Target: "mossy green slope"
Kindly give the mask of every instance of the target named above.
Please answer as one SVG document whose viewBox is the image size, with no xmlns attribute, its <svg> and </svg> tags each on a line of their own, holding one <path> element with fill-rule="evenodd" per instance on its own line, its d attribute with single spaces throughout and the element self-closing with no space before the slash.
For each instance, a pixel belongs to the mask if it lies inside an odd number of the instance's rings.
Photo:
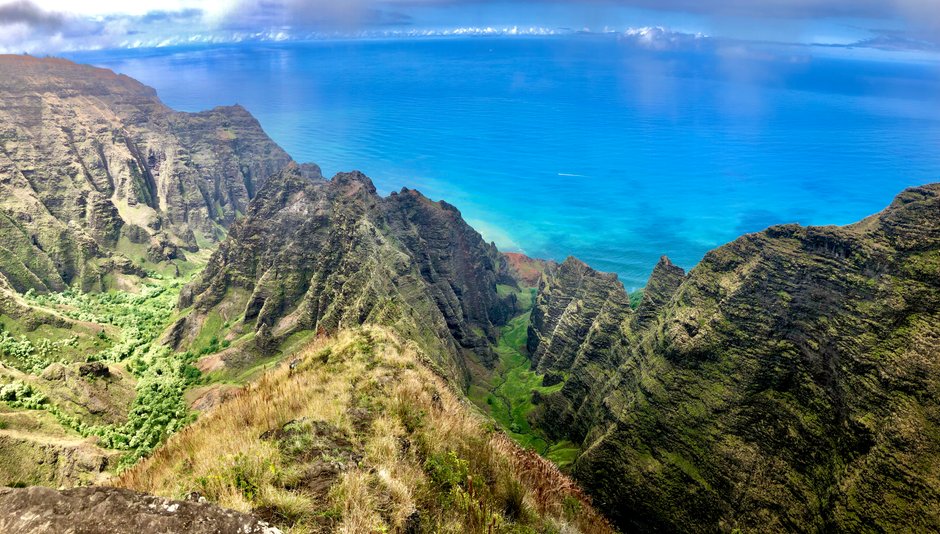
<svg viewBox="0 0 940 534">
<path fill-rule="evenodd" d="M 642 328 L 630 313 L 623 314 L 612 343 L 597 343 L 592 334 L 569 337 L 577 341 L 561 353 L 576 353 L 584 361 L 616 362 L 617 370 L 600 381 L 587 365 L 575 367 L 564 389 L 544 404 L 536 422 L 556 437 L 569 436 L 585 449 L 574 465 L 575 476 L 623 528 L 699 531 L 851 531 L 920 532 L 940 530 L 940 270 L 935 260 L 940 249 L 940 184 L 905 190 L 885 212 L 848 227 L 781 226 L 745 236 L 708 254 L 663 303 L 659 312 Z M 564 277 L 548 277 L 541 293 L 563 291 Z M 544 315 L 557 314 L 549 299 L 539 296 Z"/>
<path fill-rule="evenodd" d="M 534 370 L 526 348 L 532 307 L 535 293 L 535 288 L 514 289 L 507 286 L 499 286 L 500 295 L 511 296 L 516 306 L 525 311 L 513 318 L 501 328 L 496 351 L 499 358 L 496 364 L 490 367 L 483 365 L 471 365 L 471 381 L 467 393 L 473 402 L 496 421 L 507 434 L 521 446 L 535 451 L 549 458 L 561 467 L 568 467 L 579 448 L 566 440 L 555 442 L 547 438 L 545 433 L 531 424 L 529 417 L 542 397 L 562 389 L 564 378 L 560 374 L 548 378 Z"/>
</svg>

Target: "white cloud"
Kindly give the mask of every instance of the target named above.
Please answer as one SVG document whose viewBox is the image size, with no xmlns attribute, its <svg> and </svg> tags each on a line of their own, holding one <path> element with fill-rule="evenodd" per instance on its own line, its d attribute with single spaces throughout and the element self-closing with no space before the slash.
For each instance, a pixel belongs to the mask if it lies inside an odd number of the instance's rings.
<svg viewBox="0 0 940 534">
<path fill-rule="evenodd" d="M 73 0 L 34 0 L 35 5 L 46 11 L 62 13 L 88 17 L 101 17 L 122 15 L 139 17 L 155 11 L 181 11 L 189 9 L 198 9 L 210 16 L 218 16 L 231 10 L 236 5 L 236 0 L 84 0 L 77 2 Z"/>
<path fill-rule="evenodd" d="M 527 19 L 527 25 L 514 26 L 513 14 L 523 13 L 517 8 L 527 6 L 525 13 L 540 13 L 545 5 L 564 6 L 567 13 L 591 13 L 600 25 L 609 23 L 603 15 L 606 9 L 642 8 L 663 17 L 661 12 L 690 13 L 709 23 L 693 25 L 692 34 L 676 33 L 655 26 L 626 32 L 624 38 L 634 40 L 637 45 L 656 49 L 680 47 L 695 41 L 695 30 L 705 30 L 714 35 L 734 35 L 734 29 L 764 27 L 752 18 L 767 18 L 766 26 L 789 28 L 797 19 L 814 20 L 835 16 L 875 17 L 870 27 L 878 28 L 883 16 L 887 27 L 902 34 L 894 42 L 934 41 L 940 26 L 940 0 L 721 0 L 212 0 L 0 0 L 0 52 L 52 53 L 82 49 L 171 46 L 176 44 L 290 40 L 332 37 L 405 37 L 458 35 L 546 35 L 572 32 L 557 26 Z M 472 22 L 464 21 L 461 12 L 494 14 L 494 20 L 476 16 Z M 805 42 L 805 38 L 784 31 L 772 38 Z M 625 29 L 597 27 L 594 32 L 621 32 Z M 423 18 L 434 7 L 433 23 Z M 752 17 L 751 22 L 742 22 L 741 17 Z M 583 27 L 573 21 L 571 27 Z"/>
</svg>

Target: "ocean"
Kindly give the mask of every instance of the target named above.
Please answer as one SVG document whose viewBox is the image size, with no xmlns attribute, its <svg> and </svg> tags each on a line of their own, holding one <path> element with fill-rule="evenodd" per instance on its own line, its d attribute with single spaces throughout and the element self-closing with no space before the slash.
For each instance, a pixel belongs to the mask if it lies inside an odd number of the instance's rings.
<svg viewBox="0 0 940 534">
<path fill-rule="evenodd" d="M 155 87 L 164 103 L 189 112 L 238 102 L 256 116 L 268 134 L 297 160 L 319 163 L 326 175 L 353 169 L 364 171 L 384 194 L 407 186 L 457 206 L 471 225 L 502 249 L 560 261 L 573 254 L 599 270 L 616 272 L 628 290 L 641 288 L 660 255 L 691 269 L 710 248 L 776 223 L 848 224 L 880 210 L 903 188 L 940 180 L 940 58 L 927 54 L 833 47 L 761 44 L 704 40 L 654 44 L 606 35 L 345 40 L 96 51 L 69 54 L 72 59 L 113 69 Z"/>
</svg>

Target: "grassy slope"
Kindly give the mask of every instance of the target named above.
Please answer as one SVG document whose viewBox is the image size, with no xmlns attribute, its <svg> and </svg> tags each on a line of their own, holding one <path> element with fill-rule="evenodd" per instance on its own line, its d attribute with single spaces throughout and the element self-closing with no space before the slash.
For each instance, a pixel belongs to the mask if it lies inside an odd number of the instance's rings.
<svg viewBox="0 0 940 534">
<path fill-rule="evenodd" d="M 426 532 L 606 532 L 608 527 L 583 498 L 579 490 L 549 462 L 514 445 L 449 388 L 446 382 L 430 370 L 427 357 L 386 329 L 372 327 L 342 332 L 334 339 L 319 339 L 297 354 L 301 362 L 293 371 L 281 364 L 176 435 L 150 457 L 117 478 L 116 485 L 178 498 L 194 490 L 221 505 L 258 514 L 293 532 L 371 532 L 400 531 L 417 526 Z"/>
<path fill-rule="evenodd" d="M 419 516 L 427 529 L 457 531 L 474 522 L 484 531 L 491 525 L 499 531 L 559 530 L 572 523 L 592 532 L 603 523 L 583 501 L 579 491 L 543 460 L 522 450 L 468 411 L 429 370 L 417 363 L 417 350 L 404 347 L 384 329 L 334 339 L 316 358 L 333 350 L 352 358 L 337 365 L 328 355 L 316 373 L 329 387 L 315 387 L 277 407 L 276 428 L 290 420 L 308 417 L 286 431 L 293 446 L 325 448 L 317 458 L 285 450 L 280 441 L 259 440 L 260 433 L 225 443 L 242 451 L 215 457 L 200 471 L 187 461 L 155 487 L 150 473 L 145 483 L 136 473 L 160 471 L 160 455 L 120 479 L 141 489 L 176 495 L 195 489 L 228 506 L 256 512 L 299 532 L 346 525 L 348 531 L 401 527 Z M 23 322 L 5 316 L 6 341 L 0 344 L 0 385 L 13 384 L 21 389 L 0 409 L 0 433 L 10 438 L 29 435 L 31 442 L 77 446 L 90 436 L 101 446 L 126 452 L 120 467 L 130 466 L 192 420 L 187 405 L 199 391 L 216 386 L 234 388 L 260 376 L 264 377 L 250 392 L 284 379 L 282 369 L 270 371 L 285 354 L 301 354 L 310 365 L 312 335 L 297 336 L 284 345 L 282 355 L 200 376 L 192 368 L 197 359 L 225 349 L 234 350 L 244 341 L 229 334 L 231 319 L 210 315 L 186 353 L 174 353 L 153 342 L 181 314 L 172 309 L 184 281 L 159 274 L 128 291 L 88 294 L 71 290 L 56 294 L 24 296 L 25 304 L 63 318 L 63 324 L 28 329 Z M 516 442 L 565 466 L 573 446 L 568 443 L 549 444 L 531 428 L 525 416 L 532 410 L 532 391 L 551 392 L 562 386 L 541 387 L 542 377 L 531 372 L 524 352 L 529 312 L 515 317 L 503 330 L 498 348 L 500 360 L 485 389 L 475 388 L 476 400 Z M 411 385 L 430 395 L 409 400 L 425 403 L 416 407 L 372 389 L 360 390 L 336 406 L 317 396 L 360 387 L 367 373 L 374 389 L 377 368 L 387 375 L 410 374 Z M 77 384 L 81 385 L 71 401 L 106 391 L 125 393 L 106 400 L 111 418 L 104 420 L 66 399 Z M 30 476 L 21 460 L 0 471 L 0 483 L 53 480 Z M 77 379 L 80 362 L 103 361 L 112 373 L 107 379 Z M 516 292 L 520 309 L 531 309 L 533 290 Z M 357 421 L 356 411 L 391 414 Z M 259 458 L 268 460 L 266 474 L 253 462 Z M 446 414 L 436 414 L 441 401 L 447 404 Z M 308 484 L 303 488 L 291 484 L 291 477 Z M 305 470 L 320 470 L 311 482 Z M 237 400 L 229 409 L 247 408 Z M 264 417 L 269 410 L 252 405 Z M 321 420 L 331 421 L 331 427 L 318 426 Z M 357 464 L 355 474 L 343 466 Z M 328 438 L 317 442 L 324 428 Z M 65 379 L 47 379 L 64 373 Z"/>
</svg>

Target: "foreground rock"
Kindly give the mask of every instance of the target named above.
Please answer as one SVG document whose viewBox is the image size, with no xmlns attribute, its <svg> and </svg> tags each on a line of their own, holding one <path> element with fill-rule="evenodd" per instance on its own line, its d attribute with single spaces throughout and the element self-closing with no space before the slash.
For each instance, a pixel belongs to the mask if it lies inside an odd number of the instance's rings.
<svg viewBox="0 0 940 534">
<path fill-rule="evenodd" d="M 62 534 L 175 533 L 202 534 L 232 533 L 249 534 L 279 534 L 279 530 L 251 516 L 204 503 L 175 501 L 118 488 L 102 487 L 90 487 L 59 491 L 40 486 L 20 489 L 0 488 L 0 532 L 7 534 Z"/>
</svg>

